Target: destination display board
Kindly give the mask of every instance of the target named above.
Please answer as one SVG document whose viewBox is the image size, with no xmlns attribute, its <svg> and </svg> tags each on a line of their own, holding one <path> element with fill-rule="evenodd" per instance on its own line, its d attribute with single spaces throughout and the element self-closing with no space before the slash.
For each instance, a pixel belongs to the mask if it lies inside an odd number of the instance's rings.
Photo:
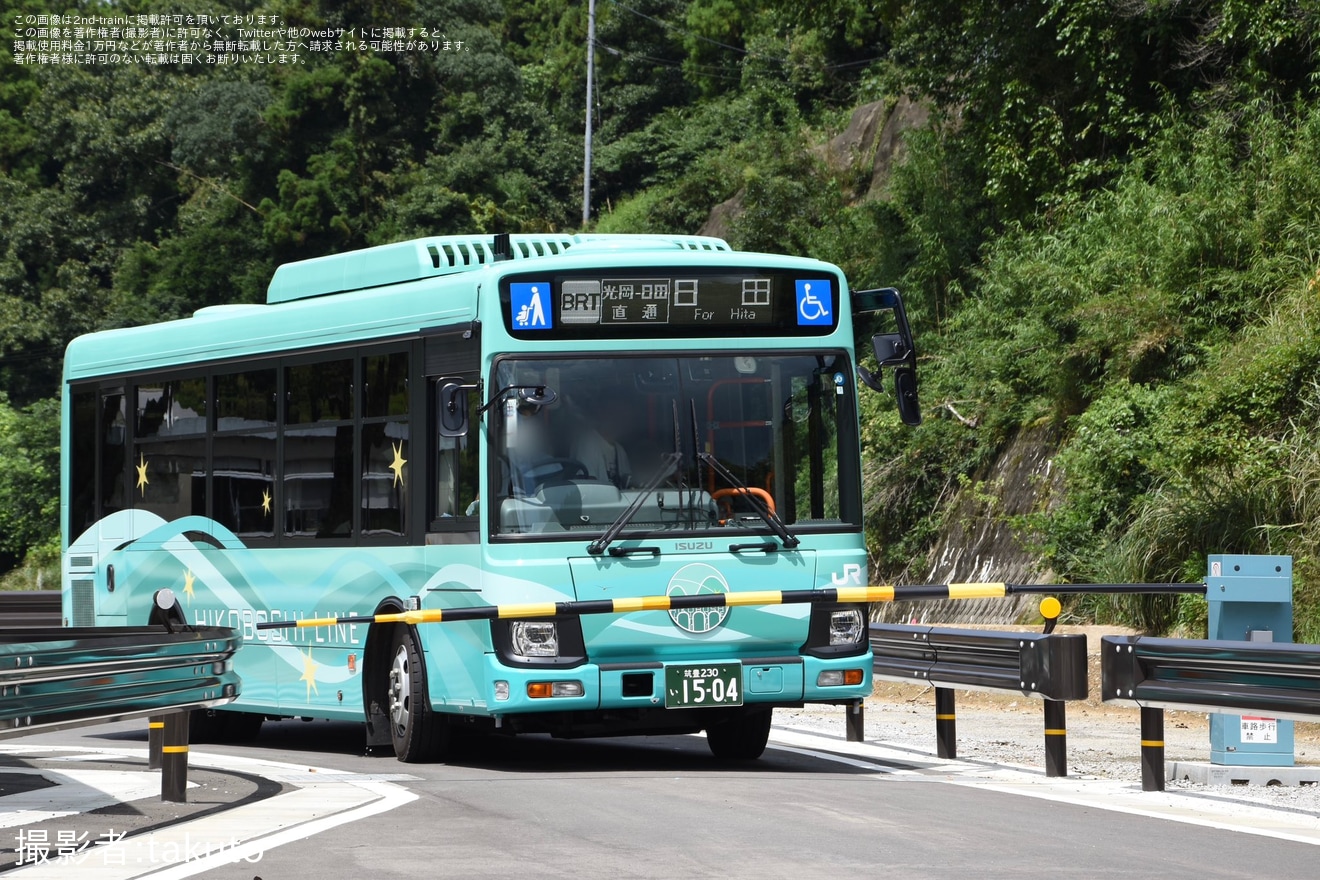
<svg viewBox="0 0 1320 880">
<path fill-rule="evenodd" d="M 745 268 L 694 271 L 669 267 L 589 273 L 527 274 L 507 277 L 500 286 L 505 326 L 517 339 L 558 338 L 572 339 L 646 337 L 711 337 L 740 333 L 758 335 L 826 335 L 837 326 L 839 279 L 823 274 L 810 275 Z"/>
</svg>

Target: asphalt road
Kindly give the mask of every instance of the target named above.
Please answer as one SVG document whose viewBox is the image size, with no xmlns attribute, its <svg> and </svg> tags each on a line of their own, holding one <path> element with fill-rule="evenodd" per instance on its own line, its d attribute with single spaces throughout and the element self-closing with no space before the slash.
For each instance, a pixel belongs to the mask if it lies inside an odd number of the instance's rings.
<svg viewBox="0 0 1320 880">
<path fill-rule="evenodd" d="M 1312 844 L 1116 811 L 1102 798 L 1079 805 L 1048 795 L 1022 796 L 1011 778 L 988 788 L 962 784 L 921 753 L 826 758 L 820 750 L 848 751 L 823 739 L 815 749 L 779 732 L 763 760 L 736 769 L 717 765 L 699 736 L 565 742 L 536 737 L 492 741 L 450 765 L 410 765 L 362 755 L 359 730 L 351 725 L 292 722 L 269 725 L 250 747 L 194 746 L 199 763 L 216 754 L 281 763 L 286 792 L 309 779 L 327 780 L 326 770 L 346 771 L 359 789 L 393 792 L 392 808 L 346 806 L 337 817 L 293 826 L 234 864 L 208 864 L 203 877 L 282 880 L 286 878 L 553 877 L 782 877 L 1025 878 L 1313 878 L 1320 851 Z M 47 735 L 41 743 L 112 749 L 145 746 L 140 726 L 128 724 Z M 271 798 L 281 817 L 309 806 L 329 812 L 341 786 L 307 789 L 303 804 Z M 203 865 L 167 864 L 133 876 L 184 877 Z"/>
</svg>

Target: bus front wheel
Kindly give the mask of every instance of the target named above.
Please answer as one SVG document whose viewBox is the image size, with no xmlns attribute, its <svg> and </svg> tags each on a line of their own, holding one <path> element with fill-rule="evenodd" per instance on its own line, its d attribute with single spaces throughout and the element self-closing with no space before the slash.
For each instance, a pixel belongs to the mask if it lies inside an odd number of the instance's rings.
<svg viewBox="0 0 1320 880">
<path fill-rule="evenodd" d="M 706 730 L 708 746 L 715 757 L 724 760 L 750 761 L 759 758 L 766 748 L 771 725 L 772 709 L 750 708 L 742 710 L 731 718 L 710 727 Z"/>
<path fill-rule="evenodd" d="M 449 725 L 442 715 L 432 712 L 427 703 L 424 659 L 415 635 L 409 626 L 395 626 L 390 661 L 387 671 L 386 693 L 388 704 L 387 712 L 394 751 L 400 761 L 414 763 L 442 760 L 448 750 L 450 734 Z"/>
</svg>

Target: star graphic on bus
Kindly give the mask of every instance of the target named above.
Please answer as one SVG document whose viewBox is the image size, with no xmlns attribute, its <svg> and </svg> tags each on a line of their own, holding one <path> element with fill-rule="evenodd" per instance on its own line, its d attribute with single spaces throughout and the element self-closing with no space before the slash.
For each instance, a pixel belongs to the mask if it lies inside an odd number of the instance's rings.
<svg viewBox="0 0 1320 880">
<path fill-rule="evenodd" d="M 145 495 L 145 488 L 149 483 L 146 472 L 147 468 L 144 456 L 140 454 L 140 463 L 135 467 L 137 474 L 136 488 L 138 488 L 143 496 Z"/>
<path fill-rule="evenodd" d="M 272 508 L 272 499 L 269 490 L 263 490 L 261 505 L 263 515 L 270 515 Z"/>
<path fill-rule="evenodd" d="M 307 682 L 307 700 L 310 704 L 310 697 L 314 691 L 319 695 L 317 688 L 315 676 L 315 670 L 318 665 L 311 657 L 311 648 L 307 652 L 303 657 L 303 673 L 299 680 Z"/>
<path fill-rule="evenodd" d="M 408 461 L 402 457 L 401 451 L 402 449 L 402 443 L 392 446 L 394 455 L 394 459 L 388 467 L 394 474 L 393 486 L 397 486 L 402 477 L 403 467 Z"/>
<path fill-rule="evenodd" d="M 185 571 L 183 591 L 188 600 L 188 603 L 191 604 L 192 599 L 195 594 L 194 585 L 195 581 L 195 577 L 190 569 Z"/>
</svg>

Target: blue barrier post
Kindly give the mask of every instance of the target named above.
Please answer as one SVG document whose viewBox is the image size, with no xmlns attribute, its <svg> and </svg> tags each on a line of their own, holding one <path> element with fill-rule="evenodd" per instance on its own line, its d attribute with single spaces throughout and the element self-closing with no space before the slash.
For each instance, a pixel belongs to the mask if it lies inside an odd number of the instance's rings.
<svg viewBox="0 0 1320 880">
<path fill-rule="evenodd" d="M 1288 556 L 1213 555 L 1208 558 L 1207 598 L 1209 605 L 1209 640 L 1293 642 L 1292 585 L 1292 559 Z M 1294 762 L 1294 734 L 1292 721 L 1260 717 L 1212 714 L 1210 718 L 1211 763 L 1236 766 L 1292 766 Z"/>
</svg>

